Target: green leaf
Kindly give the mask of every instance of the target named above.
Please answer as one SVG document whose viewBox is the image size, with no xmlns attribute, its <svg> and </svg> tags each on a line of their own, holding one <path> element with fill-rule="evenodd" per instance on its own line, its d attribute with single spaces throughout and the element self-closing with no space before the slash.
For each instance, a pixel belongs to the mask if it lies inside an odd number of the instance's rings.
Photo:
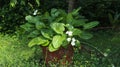
<svg viewBox="0 0 120 67">
<path fill-rule="evenodd" d="M 56 23 L 58 22 L 54 23 L 53 23 L 50 25 L 53 30 L 57 33 L 59 34 L 63 34 L 63 33 L 65 30 L 64 26 L 66 26 L 62 23 Z"/>
<path fill-rule="evenodd" d="M 60 13 L 58 10 L 58 9 L 53 8 L 52 10 L 51 8 L 51 16 L 53 17 L 57 17 Z"/>
<path fill-rule="evenodd" d="M 52 10 L 51 8 L 51 14 L 55 14 L 53 13 L 57 12 L 57 9 L 53 8 Z"/>
<path fill-rule="evenodd" d="M 48 46 L 50 42 L 47 40 L 46 41 L 46 42 L 40 45 L 43 46 Z"/>
<path fill-rule="evenodd" d="M 94 21 L 92 22 L 86 23 L 84 26 L 83 25 L 84 29 L 90 29 L 98 25 L 100 23 L 98 21 Z"/>
<path fill-rule="evenodd" d="M 41 33 L 37 30 L 35 30 L 31 32 L 28 36 L 29 37 L 36 37 Z"/>
<path fill-rule="evenodd" d="M 51 30 L 47 29 L 43 29 L 42 28 L 41 33 L 45 38 L 47 38 L 51 40 L 53 35 L 53 32 Z"/>
<path fill-rule="evenodd" d="M 65 38 L 63 36 L 57 35 L 53 37 L 52 43 L 54 48 L 59 48 L 62 44 Z"/>
<path fill-rule="evenodd" d="M 79 14 L 79 10 L 82 8 L 80 7 L 77 9 L 72 11 L 72 15 L 78 15 Z"/>
<path fill-rule="evenodd" d="M 65 27 L 67 27 L 68 30 L 73 30 L 74 27 L 72 25 L 68 24 L 66 24 Z"/>
<path fill-rule="evenodd" d="M 40 0 L 36 0 L 37 5 L 40 6 Z"/>
<path fill-rule="evenodd" d="M 73 31 L 73 35 L 78 35 L 78 36 L 83 32 L 79 29 L 75 28 L 71 31 Z"/>
<path fill-rule="evenodd" d="M 50 52 L 54 52 L 54 51 L 58 50 L 58 48 L 54 48 L 52 44 L 51 43 L 48 47 L 48 49 Z"/>
<path fill-rule="evenodd" d="M 37 30 L 40 30 L 45 27 L 45 24 L 42 22 L 36 22 L 35 25 Z"/>
<path fill-rule="evenodd" d="M 42 37 L 37 37 L 35 38 L 34 38 L 30 41 L 28 45 L 30 47 L 34 47 L 32 46 L 44 44 L 49 41 L 47 40 Z"/>
<path fill-rule="evenodd" d="M 16 3 L 17 5 L 17 0 L 10 0 L 10 5 L 11 7 L 15 7 Z"/>
<path fill-rule="evenodd" d="M 63 17 L 60 17 L 58 18 L 54 21 L 59 22 L 63 20 Z"/>
<path fill-rule="evenodd" d="M 28 23 L 27 23 L 23 25 L 21 25 L 21 29 L 22 27 L 25 31 L 29 31 L 32 30 L 33 27 L 34 26 Z"/>
<path fill-rule="evenodd" d="M 21 0 L 20 5 L 25 5 L 25 1 L 23 0 Z"/>
<path fill-rule="evenodd" d="M 61 9 L 59 9 L 60 14 L 62 17 L 66 17 L 67 14 L 66 11 L 65 11 Z"/>
<path fill-rule="evenodd" d="M 76 45 L 74 46 L 79 47 L 81 46 L 81 45 L 79 40 L 76 40 Z"/>
<path fill-rule="evenodd" d="M 55 17 L 59 16 L 60 12 L 58 11 L 54 14 L 54 18 Z"/>
<path fill-rule="evenodd" d="M 71 13 L 70 12 L 67 16 L 67 20 L 66 18 L 67 22 L 67 23 L 72 24 L 73 20 L 73 17 Z"/>
<path fill-rule="evenodd" d="M 70 44 L 69 43 L 67 40 L 67 35 L 65 34 L 62 35 L 63 41 L 61 46 L 65 47 Z"/>
<path fill-rule="evenodd" d="M 69 44 L 69 43 L 66 39 L 61 46 L 63 47 L 67 47 Z"/>
<path fill-rule="evenodd" d="M 34 17 L 30 15 L 29 15 L 24 18 L 30 23 L 34 23 L 39 22 L 39 17 L 38 16 Z"/>
<path fill-rule="evenodd" d="M 85 25 L 85 22 L 89 20 L 85 19 L 80 19 L 78 20 L 73 20 L 73 21 L 72 25 L 74 26 L 78 26 L 76 27 L 81 26 Z"/>
<path fill-rule="evenodd" d="M 44 18 L 48 18 L 47 19 L 50 17 L 49 12 L 45 12 L 44 14 Z"/>
<path fill-rule="evenodd" d="M 80 36 L 80 38 L 85 39 L 89 39 L 93 37 L 93 35 L 89 33 L 85 32 L 82 32 Z"/>
<path fill-rule="evenodd" d="M 25 18 L 28 22 L 32 22 L 33 21 L 33 17 L 30 15 L 26 16 Z"/>
</svg>

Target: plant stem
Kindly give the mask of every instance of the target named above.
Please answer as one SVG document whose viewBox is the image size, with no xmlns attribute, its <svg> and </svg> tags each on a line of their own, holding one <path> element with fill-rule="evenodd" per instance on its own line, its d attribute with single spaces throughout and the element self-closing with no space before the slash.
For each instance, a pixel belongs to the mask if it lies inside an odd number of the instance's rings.
<svg viewBox="0 0 120 67">
<path fill-rule="evenodd" d="M 45 66 L 47 57 L 47 48 L 44 49 L 46 49 L 45 56 L 44 66 Z"/>
</svg>

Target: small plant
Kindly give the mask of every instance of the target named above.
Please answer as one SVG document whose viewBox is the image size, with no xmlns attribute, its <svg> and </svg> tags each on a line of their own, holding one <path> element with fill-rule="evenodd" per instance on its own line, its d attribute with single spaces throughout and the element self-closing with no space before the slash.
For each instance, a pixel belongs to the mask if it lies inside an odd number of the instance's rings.
<svg viewBox="0 0 120 67">
<path fill-rule="evenodd" d="M 34 16 L 30 15 L 26 16 L 25 19 L 27 20 L 27 24 L 26 22 L 25 24 L 21 26 L 24 30 L 24 33 L 28 35 L 27 37 L 30 39 L 31 39 L 28 45 L 30 47 L 36 46 L 37 45 L 42 46 L 46 46 L 50 52 L 53 52 L 57 50 L 61 47 L 68 47 L 66 46 L 70 45 L 78 47 L 80 46 L 80 40 L 79 42 L 78 38 L 86 39 L 90 39 L 92 36 L 93 35 L 87 32 L 86 31 L 98 25 L 99 23 L 96 21 L 88 22 L 88 20 L 84 18 L 85 17 L 79 15 L 78 11 L 81 9 L 79 8 L 70 13 L 66 13 L 66 12 L 60 9 L 53 9 L 49 12 L 46 12 L 43 14 L 36 15 L 37 13 L 36 11 L 36 14 L 34 12 Z"/>
</svg>

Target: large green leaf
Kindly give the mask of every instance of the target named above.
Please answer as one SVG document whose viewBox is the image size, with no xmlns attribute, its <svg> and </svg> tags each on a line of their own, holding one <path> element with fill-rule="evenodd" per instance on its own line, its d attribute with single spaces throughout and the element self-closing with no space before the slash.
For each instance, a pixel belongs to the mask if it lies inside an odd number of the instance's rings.
<svg viewBox="0 0 120 67">
<path fill-rule="evenodd" d="M 66 26 L 62 23 L 53 23 L 50 25 L 53 30 L 57 33 L 59 34 L 63 34 L 63 33 L 65 30 L 64 26 Z"/>
<path fill-rule="evenodd" d="M 52 44 L 51 43 L 48 47 L 48 49 L 50 52 L 54 52 L 54 51 L 58 50 L 58 48 L 54 48 Z"/>
<path fill-rule="evenodd" d="M 95 21 L 87 23 L 84 25 L 84 29 L 90 29 L 98 25 L 100 23 L 98 21 Z"/>
<path fill-rule="evenodd" d="M 78 35 L 78 36 L 83 32 L 79 29 L 75 28 L 71 31 L 73 31 L 73 35 Z"/>
<path fill-rule="evenodd" d="M 53 32 L 51 30 L 47 29 L 43 29 L 42 28 L 41 33 L 45 38 L 47 38 L 51 40 L 53 35 Z"/>
<path fill-rule="evenodd" d="M 36 21 L 35 26 L 37 30 L 42 30 L 40 29 L 45 27 L 45 24 L 42 22 L 37 22 Z"/>
<path fill-rule="evenodd" d="M 34 23 L 39 22 L 39 17 L 38 16 L 34 17 L 30 15 L 29 15 L 24 18 L 30 23 Z"/>
<path fill-rule="evenodd" d="M 53 37 L 52 43 L 54 48 L 59 48 L 62 44 L 65 38 L 63 37 L 65 36 L 57 35 Z"/>
<path fill-rule="evenodd" d="M 78 20 L 73 20 L 73 21 L 72 25 L 75 26 L 79 27 L 77 26 L 83 26 L 84 25 L 86 21 L 89 21 L 86 19 L 80 19 Z"/>
<path fill-rule="evenodd" d="M 85 39 L 89 39 L 93 37 L 93 35 L 87 32 L 82 32 L 80 36 L 80 38 Z"/>
<path fill-rule="evenodd" d="M 46 41 L 46 42 L 40 45 L 43 46 L 48 46 L 50 42 L 47 40 Z"/>
<path fill-rule="evenodd" d="M 35 37 L 37 38 L 33 38 L 29 43 L 28 46 L 31 47 L 35 46 L 36 45 L 41 45 L 45 44 L 46 47 L 48 44 L 46 46 L 46 42 L 48 42 L 48 40 L 47 40 L 42 37 Z"/>
<path fill-rule="evenodd" d="M 26 16 L 25 19 L 29 22 L 33 22 L 33 19 L 34 17 L 30 15 Z"/>
</svg>

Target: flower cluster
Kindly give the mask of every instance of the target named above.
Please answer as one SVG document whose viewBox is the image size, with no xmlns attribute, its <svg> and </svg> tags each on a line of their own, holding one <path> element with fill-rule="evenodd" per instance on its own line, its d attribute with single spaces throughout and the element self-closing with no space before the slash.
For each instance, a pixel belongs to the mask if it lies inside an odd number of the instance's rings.
<svg viewBox="0 0 120 67">
<path fill-rule="evenodd" d="M 72 31 L 68 31 L 65 33 L 69 36 L 72 36 L 73 31 L 72 33 Z"/>
<path fill-rule="evenodd" d="M 76 39 L 74 37 L 70 37 L 74 34 L 73 33 L 72 31 L 67 31 L 66 33 L 69 37 L 67 39 L 68 42 L 71 42 L 71 45 L 74 46 L 75 46 Z"/>
</svg>

